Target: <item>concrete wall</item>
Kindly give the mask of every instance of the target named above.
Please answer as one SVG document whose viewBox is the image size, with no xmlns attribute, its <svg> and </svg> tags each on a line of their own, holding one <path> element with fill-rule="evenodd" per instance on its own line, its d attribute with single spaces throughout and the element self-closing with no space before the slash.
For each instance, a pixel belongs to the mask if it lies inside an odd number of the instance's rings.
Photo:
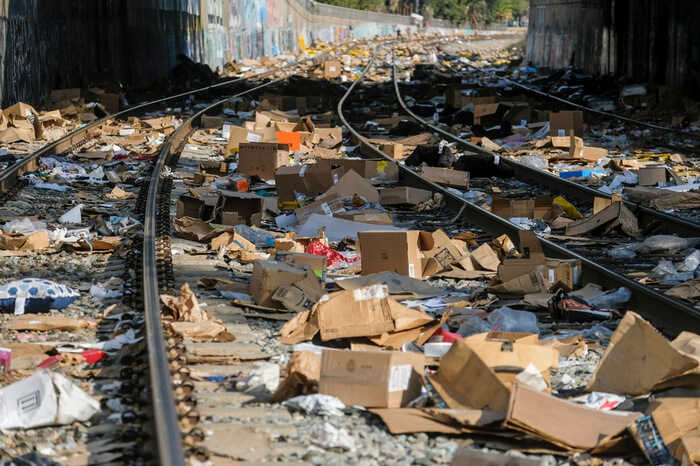
<svg viewBox="0 0 700 466">
<path fill-rule="evenodd" d="M 589 73 L 612 73 L 629 76 L 634 82 L 651 82 L 664 85 L 681 86 L 685 92 L 700 97 L 700 2 L 680 0 L 531 0 L 527 46 L 527 59 L 531 64 L 556 68 L 573 66 Z"/>
<path fill-rule="evenodd" d="M 330 42 L 350 37 L 361 38 L 393 34 L 398 26 L 405 32 L 417 30 L 411 17 L 354 10 L 319 4 L 311 0 L 0 0 L 0 99 L 4 108 L 19 101 L 38 104 L 55 88 L 84 86 L 108 76 L 136 89 L 169 75 L 179 53 L 215 68 L 224 66 L 227 54 L 231 59 L 252 58 L 299 50 L 302 43 L 309 44 L 316 39 Z M 430 28 L 429 32 L 452 32 L 452 29 Z"/>
</svg>

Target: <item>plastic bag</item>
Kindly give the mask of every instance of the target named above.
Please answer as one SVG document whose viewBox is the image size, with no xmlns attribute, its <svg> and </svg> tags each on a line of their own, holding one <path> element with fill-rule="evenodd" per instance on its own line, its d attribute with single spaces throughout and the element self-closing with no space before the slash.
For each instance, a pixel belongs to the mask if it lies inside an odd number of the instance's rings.
<svg viewBox="0 0 700 466">
<path fill-rule="evenodd" d="M 520 157 L 519 161 L 525 165 L 544 170 L 549 169 L 548 164 L 546 160 L 542 157 L 534 155 L 525 155 Z"/>
<path fill-rule="evenodd" d="M 485 321 L 481 317 L 473 316 L 461 325 L 457 331 L 457 333 L 465 337 L 477 334 L 482 333 L 493 331 L 494 327 L 493 325 Z"/>
<path fill-rule="evenodd" d="M 614 248 L 608 251 L 607 254 L 614 259 L 622 260 L 626 260 L 633 259 L 636 255 L 635 251 L 628 248 L 622 247 L 617 247 L 619 248 Z"/>
<path fill-rule="evenodd" d="M 669 235 L 658 235 L 650 237 L 644 241 L 637 251 L 643 254 L 657 254 L 661 253 L 674 254 L 687 247 L 688 243 L 687 239 Z"/>
<path fill-rule="evenodd" d="M 487 320 L 499 331 L 507 331 L 539 334 L 540 331 L 537 325 L 537 318 L 534 313 L 527 311 L 519 311 L 506 307 L 502 307 L 493 311 L 488 315 Z"/>
<path fill-rule="evenodd" d="M 632 295 L 630 290 L 624 287 L 620 287 L 618 290 L 600 294 L 592 298 L 587 300 L 588 304 L 599 309 L 621 309 L 625 303 L 626 303 L 631 299 Z"/>
<path fill-rule="evenodd" d="M 681 264 L 676 268 L 680 272 L 692 272 L 696 270 L 700 264 L 700 250 L 696 250 L 687 256 Z"/>
<path fill-rule="evenodd" d="M 242 225 L 235 225 L 234 228 L 235 232 L 239 234 L 252 243 L 257 247 L 267 248 L 274 245 L 274 236 L 264 230 L 240 224 Z"/>
<path fill-rule="evenodd" d="M 343 262 L 351 263 L 359 260 L 359 257 L 352 258 L 348 258 L 336 251 L 324 245 L 319 240 L 312 240 L 307 246 L 305 250 L 305 254 L 324 255 L 327 257 L 327 265 L 330 267 L 338 263 Z"/>
</svg>

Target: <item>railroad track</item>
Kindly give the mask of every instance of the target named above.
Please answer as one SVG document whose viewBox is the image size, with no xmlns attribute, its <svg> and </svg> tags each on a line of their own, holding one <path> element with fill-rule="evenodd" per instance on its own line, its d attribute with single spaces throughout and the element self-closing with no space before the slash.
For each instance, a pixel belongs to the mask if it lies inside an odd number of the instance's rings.
<svg viewBox="0 0 700 466">
<path fill-rule="evenodd" d="M 125 349 L 88 375 L 105 372 L 105 379 L 91 388 L 84 373 L 86 390 L 103 399 L 104 404 L 124 387 L 134 408 L 119 418 L 128 428 L 110 429 L 108 425 L 95 426 L 81 438 L 87 442 L 112 441 L 118 446 L 104 448 L 98 454 L 114 454 L 114 461 L 175 465 L 227 458 L 253 462 L 267 460 L 295 462 L 343 464 L 348 458 L 321 440 L 324 433 L 360 429 L 365 433 L 355 439 L 360 459 L 379 463 L 412 459 L 401 442 L 379 427 L 371 414 L 355 412 L 338 420 L 300 417 L 279 404 L 270 403 L 270 392 L 256 390 L 267 387 L 267 376 L 279 377 L 272 366 L 286 365 L 292 349 L 272 339 L 291 313 L 271 313 L 222 296 L 210 282 L 225 283 L 233 289 L 242 288 L 250 275 L 250 267 L 230 260 L 225 250 L 208 250 L 200 243 L 171 235 L 176 200 L 191 189 L 183 180 L 202 160 L 215 153 L 200 126 L 203 115 L 221 114 L 227 98 L 188 116 L 159 148 L 151 170 L 140 173 L 139 194 L 129 201 L 128 210 L 142 220 L 143 234 L 133 235 L 129 253 L 113 258 L 117 262 L 101 264 L 100 278 L 123 275 L 125 315 L 120 315 L 120 325 L 103 318 L 97 326 L 101 338 L 115 335 L 115 329 L 145 328 L 144 342 L 135 342 L 132 353 Z M 553 242 L 542 240 L 547 256 L 580 259 L 583 265 L 583 282 L 598 282 L 609 288 L 625 286 L 634 292 L 627 307 L 640 313 L 671 335 L 682 330 L 700 331 L 697 309 L 616 273 Z M 506 233 L 517 243 L 519 229 L 515 225 L 472 204 L 448 189 L 424 178 L 417 172 L 400 166 L 400 183 L 442 194 L 447 202 L 444 209 L 430 214 L 396 211 L 400 215 L 419 220 L 427 228 L 468 226 L 491 238 Z M 161 318 L 161 295 L 176 295 L 183 284 L 191 287 L 204 278 L 206 289 L 196 291 L 200 303 L 236 337 L 235 341 L 200 342 L 173 334 Z M 22 207 L 21 197 L 30 186 L 17 185 L 17 179 L 39 168 L 39 160 L 50 155 L 73 153 L 91 139 L 99 125 L 91 125 L 78 134 L 72 134 L 26 159 L 26 164 L 1 175 L 4 206 Z M 378 49 L 359 77 L 344 94 L 337 106 L 337 117 L 361 145 L 364 156 L 388 158 L 346 121 L 347 106 L 376 61 Z M 426 461 L 447 462 L 451 456 L 445 444 L 458 445 L 447 438 L 407 436 Z M 110 117 L 124 119 L 162 106 L 162 100 Z M 83 288 L 92 283 L 95 271 L 89 266 L 75 282 Z M 97 321 L 110 301 L 97 301 L 90 316 Z M 235 97 L 258 91 L 262 85 L 239 93 Z M 57 194 L 54 210 L 65 204 Z M 190 93 L 170 98 L 169 102 L 188 97 Z M 123 382 L 121 375 L 131 376 L 130 385 Z M 56 459 L 66 452 L 54 451 Z M 283 77 L 263 85 L 282 82 Z M 394 80 L 394 88 L 400 100 L 398 86 Z M 6 275 L 21 274 L 12 270 Z"/>
<path fill-rule="evenodd" d="M 583 266 L 582 283 L 599 283 L 610 289 L 624 286 L 632 291 L 632 299 L 627 303 L 628 309 L 634 309 L 669 334 L 676 334 L 685 329 L 700 330 L 700 313 L 694 305 L 671 298 L 661 291 L 641 284 L 600 264 L 594 259 L 585 257 L 585 253 L 578 254 L 555 242 L 542 238 L 542 245 L 547 256 L 581 260 Z M 515 241 L 518 236 L 519 227 L 508 221 L 468 202 L 451 190 L 428 180 L 412 170 L 400 165 L 402 178 L 401 182 L 407 185 L 442 193 L 446 200 L 446 208 L 455 213 L 466 223 L 478 226 L 496 237 L 505 233 Z M 548 192 L 555 192 L 569 199 L 583 199 L 592 204 L 595 197 L 603 197 L 600 192 L 563 179 L 538 169 L 501 157 L 500 161 L 514 169 L 516 180 L 547 187 Z M 640 220 L 642 227 L 652 222 L 663 225 L 667 233 L 672 232 L 689 237 L 700 237 L 697 224 L 649 208 L 629 204 Z M 403 110 L 430 131 L 439 134 L 441 138 L 458 143 L 458 148 L 494 157 L 498 155 L 463 140 L 440 128 L 429 124 L 406 106 L 400 94 L 395 65 L 393 85 L 396 97 Z M 393 160 L 352 127 L 345 118 L 341 118 L 343 123 L 372 155 Z M 342 108 L 339 104 L 338 114 L 342 116 Z M 353 86 L 360 85 L 361 77 Z"/>
<path fill-rule="evenodd" d="M 25 157 L 0 174 L 0 207 L 5 217 L 43 219 L 54 234 L 49 235 L 54 246 L 48 252 L 7 254 L 1 258 L 3 283 L 26 278 L 51 279 L 80 292 L 77 309 L 69 311 L 67 319 L 60 311 L 46 317 L 51 322 L 38 327 L 34 320 L 19 317 L 19 326 L 8 314 L 2 317 L 5 336 L 1 346 L 9 346 L 13 352 L 14 366 L 31 370 L 36 364 L 73 377 L 77 385 L 97 399 L 97 412 L 90 428 L 75 430 L 70 426 L 59 429 L 57 435 L 66 436 L 55 451 L 41 432 L 33 436 L 44 454 L 87 463 L 90 454 L 134 464 L 185 464 L 179 416 L 186 417 L 187 396 L 175 396 L 171 376 L 173 358 L 166 347 L 160 316 L 160 294 L 167 288 L 172 272 L 169 266 L 169 198 L 167 168 L 205 112 L 219 111 L 229 98 L 238 98 L 293 76 L 290 70 L 284 77 L 265 81 L 251 88 L 240 78 L 140 105 L 101 119 L 79 129 Z M 93 156 L 103 147 L 104 128 L 114 124 L 133 127 L 136 133 L 152 134 L 176 128 L 160 148 L 121 154 L 123 162 L 100 160 L 97 164 L 114 175 L 120 165 L 128 168 L 120 173 L 120 195 L 110 199 L 101 175 L 85 176 L 95 168 Z M 246 88 L 189 117 L 184 111 L 175 115 L 165 107 L 195 105 L 194 95 L 207 95 L 242 86 Z M 28 453 L 27 447 L 36 448 L 21 430 L 5 438 L 6 448 L 0 449 L 0 459 L 16 457 Z M 41 188 L 26 180 L 27 176 L 46 169 L 47 165 L 64 180 L 50 189 Z M 131 126 L 140 118 L 154 122 L 171 119 L 172 127 Z M 84 218 L 101 221 L 97 237 L 82 226 Z M 82 205 L 65 224 L 60 223 L 57 217 L 78 205 Z M 80 351 L 76 357 L 66 352 L 74 343 Z M 269 71 L 254 77 L 261 81 L 275 71 Z M 94 442 L 102 444 L 97 451 L 87 451 Z M 29 372 L 21 372 L 10 377 L 25 378 Z M 123 219 L 124 225 L 110 222 L 110 218 Z M 100 348 L 96 355 L 84 352 L 91 348 Z M 22 356 L 32 345 L 31 357 Z M 63 243 L 58 238 L 62 227 Z"/>
</svg>

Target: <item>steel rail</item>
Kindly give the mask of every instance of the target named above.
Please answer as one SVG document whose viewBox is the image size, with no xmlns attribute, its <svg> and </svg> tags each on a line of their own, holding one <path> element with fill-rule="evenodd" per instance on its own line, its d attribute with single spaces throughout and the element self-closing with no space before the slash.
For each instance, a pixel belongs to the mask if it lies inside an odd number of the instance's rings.
<svg viewBox="0 0 700 466">
<path fill-rule="evenodd" d="M 211 111 L 220 110 L 228 98 L 211 105 L 200 111 L 178 127 L 161 149 L 152 173 L 152 180 L 149 186 L 144 224 L 144 238 L 142 259 L 144 311 L 146 324 L 154 419 L 156 428 L 156 439 L 160 463 L 174 466 L 185 465 L 181 433 L 177 416 L 168 356 L 162 331 L 159 281 L 156 254 L 157 221 L 160 216 L 170 214 L 159 210 L 159 197 L 161 193 L 164 167 L 169 164 L 181 142 L 185 139 L 192 129 L 200 125 L 202 116 Z M 260 85 L 231 97 L 240 97 L 275 83 L 285 80 L 290 76 L 285 76 Z"/>
<path fill-rule="evenodd" d="M 550 241 L 540 238 L 544 251 L 549 257 L 580 260 L 582 265 L 582 280 L 586 282 L 596 282 L 609 288 L 626 287 L 632 291 L 632 298 L 625 306 L 638 312 L 667 334 L 673 335 L 685 330 L 700 332 L 700 310 L 690 305 L 669 297 L 660 292 L 636 282 Z M 447 209 L 456 213 L 455 220 L 460 219 L 467 223 L 479 226 L 492 235 L 499 236 L 505 233 L 518 245 L 520 227 L 486 210 L 468 202 L 444 187 L 426 179 L 419 174 L 399 164 L 401 181 L 406 185 L 441 193 L 445 197 Z M 363 79 L 373 64 L 374 55 L 361 74 L 338 103 L 337 112 L 340 120 L 360 145 L 363 152 L 366 156 L 379 157 L 395 162 L 395 160 L 380 150 L 353 128 L 343 116 L 343 105 L 350 96 L 355 88 Z M 394 65 L 394 82 L 396 87 L 396 69 Z"/>
<path fill-rule="evenodd" d="M 194 90 L 133 106 L 119 112 L 104 117 L 78 128 L 59 139 L 44 146 L 11 166 L 6 170 L 0 173 L 0 193 L 4 192 L 12 186 L 20 176 L 37 168 L 39 158 L 56 154 L 64 151 L 79 143 L 105 122 L 114 119 L 125 119 L 131 116 L 140 114 L 172 101 L 211 91 L 212 90 L 245 82 L 247 78 L 235 78 Z M 279 70 L 271 70 L 254 76 L 254 78 L 263 78 Z"/>
<path fill-rule="evenodd" d="M 516 179 L 530 183 L 534 183 L 555 190 L 570 199 L 574 199 L 592 204 L 596 196 L 611 199 L 611 195 L 583 185 L 573 182 L 537 168 L 529 166 L 509 158 L 507 158 L 464 140 L 446 131 L 442 128 L 431 124 L 411 111 L 403 99 L 399 89 L 396 70 L 396 64 L 394 61 L 394 87 L 397 98 L 403 110 L 418 122 L 449 141 L 457 143 L 460 148 L 481 154 L 500 157 L 500 162 L 514 170 Z M 635 203 L 624 201 L 626 206 L 635 213 L 642 229 L 648 226 L 659 228 L 659 233 L 674 234 L 683 237 L 700 237 L 700 224 Z"/>
</svg>

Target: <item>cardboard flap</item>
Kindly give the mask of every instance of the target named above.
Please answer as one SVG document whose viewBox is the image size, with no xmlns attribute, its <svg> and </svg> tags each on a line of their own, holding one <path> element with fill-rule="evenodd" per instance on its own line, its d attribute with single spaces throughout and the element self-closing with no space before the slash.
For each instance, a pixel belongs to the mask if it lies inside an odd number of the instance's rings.
<svg viewBox="0 0 700 466">
<path fill-rule="evenodd" d="M 434 246 L 434 238 L 432 234 L 424 231 L 419 232 L 420 251 L 430 251 Z"/>
<path fill-rule="evenodd" d="M 629 425 L 642 415 L 636 412 L 605 412 L 589 408 L 539 392 L 522 384 L 515 384 L 511 396 L 505 425 L 513 429 L 530 434 L 567 449 L 582 451 L 596 447 L 604 438 L 624 432 Z"/>
<path fill-rule="evenodd" d="M 431 257 L 431 258 L 421 258 L 422 268 L 422 276 L 424 277 L 431 276 L 438 272 L 440 266 L 437 260 Z"/>
<path fill-rule="evenodd" d="M 672 346 L 670 342 L 638 314 L 628 310 L 612 336 L 608 347 L 589 382 L 586 391 L 599 391 L 625 395 L 643 395 L 653 391 L 656 386 L 663 382 L 667 382 L 684 375 L 698 370 L 698 360 L 688 356 Z M 666 383 L 667 388 L 673 384 Z"/>
<path fill-rule="evenodd" d="M 351 290 L 346 290 L 333 293 L 321 299 L 318 304 L 317 312 L 322 341 L 327 341 L 332 339 L 376 335 L 395 330 L 394 317 L 387 299 L 388 291 L 386 285 L 372 285 L 372 286 Z"/>
<path fill-rule="evenodd" d="M 494 373 L 471 347 L 464 340 L 456 340 L 446 354 L 441 358 L 440 367 L 437 374 L 429 377 L 430 382 L 448 407 L 455 409 L 488 409 L 498 411 L 503 411 L 507 410 L 510 393 Z"/>
</svg>

